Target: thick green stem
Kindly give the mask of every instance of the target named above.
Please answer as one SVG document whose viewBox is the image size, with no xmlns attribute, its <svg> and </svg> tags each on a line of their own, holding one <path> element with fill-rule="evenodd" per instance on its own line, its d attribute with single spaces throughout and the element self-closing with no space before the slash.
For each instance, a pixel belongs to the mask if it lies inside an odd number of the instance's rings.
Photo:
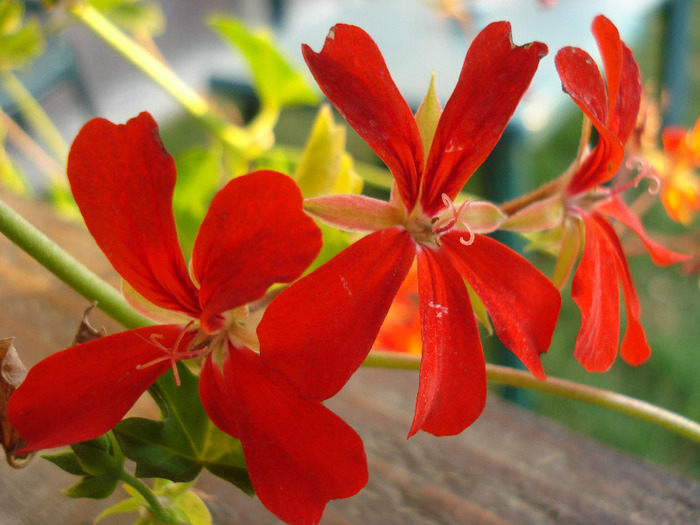
<svg viewBox="0 0 700 525">
<path fill-rule="evenodd" d="M 6 71 L 0 74 L 0 83 L 10 96 L 34 130 L 40 137 L 59 163 L 65 165 L 69 148 L 51 119 L 46 113 L 38 102 L 13 73 Z"/>
<path fill-rule="evenodd" d="M 136 490 L 146 501 L 153 513 L 159 521 L 175 525 L 179 525 L 180 521 L 161 505 L 157 497 L 145 483 L 125 471 L 123 471 L 120 476 L 121 480 Z"/>
<path fill-rule="evenodd" d="M 487 379 L 491 382 L 548 393 L 614 410 L 649 422 L 700 443 L 700 424 L 670 411 L 641 400 L 605 390 L 557 378 L 550 377 L 545 381 L 538 380 L 525 371 L 497 365 L 486 364 Z M 420 364 L 420 356 L 386 352 L 378 352 L 372 351 L 363 364 L 367 366 L 401 369 L 418 369 Z"/>
<path fill-rule="evenodd" d="M 238 150 L 245 151 L 251 144 L 251 137 L 249 133 L 213 113 L 207 101 L 184 82 L 170 68 L 140 45 L 121 31 L 98 11 L 86 3 L 81 2 L 69 7 L 70 13 L 78 20 L 90 29 L 106 43 L 164 89 L 194 117 L 217 136 L 224 143 Z"/>
<path fill-rule="evenodd" d="M 127 328 L 134 328 L 151 324 L 148 320 L 138 314 L 128 305 L 119 292 L 58 246 L 50 239 L 17 213 L 4 202 L 0 201 L 0 232 L 41 264 L 69 286 L 90 301 L 96 301 L 100 309 Z"/>
</svg>

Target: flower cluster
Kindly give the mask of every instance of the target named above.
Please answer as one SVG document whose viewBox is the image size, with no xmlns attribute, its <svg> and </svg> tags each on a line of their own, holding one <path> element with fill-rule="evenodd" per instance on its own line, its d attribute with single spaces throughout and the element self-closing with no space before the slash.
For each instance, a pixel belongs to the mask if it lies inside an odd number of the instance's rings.
<svg viewBox="0 0 700 525">
<path fill-rule="evenodd" d="M 636 123 L 641 90 L 639 69 L 612 22 L 601 16 L 594 20 L 593 32 L 602 53 L 605 80 L 586 51 L 567 47 L 555 55 L 563 87 L 598 133 L 594 147 L 581 149 L 570 169 L 547 188 L 503 205 L 465 199 L 460 192 L 497 143 L 548 50 L 542 42 L 514 46 L 508 22 L 491 23 L 472 41 L 452 96 L 442 110 L 432 87 L 415 115 L 402 98 L 374 41 L 358 26 L 336 25 L 319 53 L 304 45 L 304 58 L 324 94 L 388 167 L 395 181 L 388 201 L 357 195 L 318 196 L 304 201 L 293 179 L 275 171 L 257 171 L 231 180 L 215 196 L 200 228 L 188 267 L 179 245 L 171 204 L 176 176 L 174 162 L 161 143 L 155 121 L 145 113 L 120 126 L 98 118 L 85 125 L 72 144 L 67 170 L 73 196 L 92 235 L 123 280 L 123 294 L 134 308 L 157 324 L 104 337 L 63 350 L 35 366 L 11 398 L 8 415 L 31 451 L 71 444 L 97 437 L 114 427 L 144 391 L 171 369 L 179 383 L 177 362 L 188 360 L 199 372 L 199 395 L 208 416 L 219 429 L 240 440 L 252 486 L 264 505 L 288 523 L 318 523 L 328 500 L 352 496 L 366 484 L 368 474 L 363 444 L 354 430 L 321 403 L 339 392 L 366 358 L 402 285 L 417 287 L 421 361 L 415 412 L 408 436 L 421 430 L 440 436 L 460 433 L 480 416 L 486 401 L 486 371 L 475 312 L 487 312 L 496 334 L 536 378 L 546 379 L 540 357 L 550 345 L 561 305 L 560 289 L 573 271 L 572 296 L 583 316 L 574 354 L 587 370 L 607 371 L 617 355 L 619 323 L 618 287 L 622 288 L 628 325 L 621 347 L 622 358 L 636 365 L 650 354 L 639 319 L 640 308 L 622 246 L 610 221 L 617 221 L 639 236 L 656 264 L 670 264 L 685 259 L 651 240 L 621 196 L 626 187 L 609 185 L 625 161 L 625 145 Z M 521 255 L 487 235 L 500 227 L 518 231 L 556 231 L 561 241 L 554 283 Z M 321 250 L 321 233 L 313 219 L 362 237 L 321 266 L 300 278 Z M 265 309 L 257 326 L 250 315 Z"/>
</svg>

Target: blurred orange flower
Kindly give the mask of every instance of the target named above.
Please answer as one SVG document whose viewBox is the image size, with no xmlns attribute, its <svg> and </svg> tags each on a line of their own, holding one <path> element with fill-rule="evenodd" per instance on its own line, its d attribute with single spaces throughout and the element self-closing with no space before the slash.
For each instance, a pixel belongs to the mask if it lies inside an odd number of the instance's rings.
<svg viewBox="0 0 700 525">
<path fill-rule="evenodd" d="M 663 149 L 665 154 L 653 160 L 657 172 L 661 179 L 661 200 L 670 218 L 677 222 L 687 225 L 691 223 L 695 215 L 700 209 L 700 179 L 697 175 L 696 170 L 700 165 L 700 118 L 692 130 L 675 126 L 666 127 L 662 134 Z"/>
</svg>

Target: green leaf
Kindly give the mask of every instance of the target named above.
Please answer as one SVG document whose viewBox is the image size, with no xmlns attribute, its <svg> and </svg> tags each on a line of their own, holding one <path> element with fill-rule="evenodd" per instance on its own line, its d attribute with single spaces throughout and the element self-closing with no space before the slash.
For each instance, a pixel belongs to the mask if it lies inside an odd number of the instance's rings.
<svg viewBox="0 0 700 525">
<path fill-rule="evenodd" d="M 18 69 L 30 63 L 44 52 L 45 46 L 44 37 L 39 22 L 33 18 L 24 20 L 24 2 L 13 0 L 3 0 L 0 4 L 0 70 Z"/>
<path fill-rule="evenodd" d="M 219 186 L 221 175 L 221 155 L 219 151 L 196 148 L 177 156 L 176 163 L 178 176 L 173 197 L 173 206 L 180 242 L 184 253 L 186 257 L 191 254 L 195 239 L 200 225 L 208 209 L 210 203 Z"/>
<path fill-rule="evenodd" d="M 124 462 L 124 458 L 118 448 L 113 448 L 108 438 L 103 436 L 92 440 L 71 445 L 71 448 L 84 472 L 89 475 L 97 477 L 104 476 L 118 478 L 123 469 Z"/>
<path fill-rule="evenodd" d="M 89 0 L 88 2 L 113 22 L 128 32 L 133 33 L 138 33 L 145 32 L 151 36 L 156 36 L 162 34 L 165 29 L 165 18 L 158 3 L 141 0 Z"/>
<path fill-rule="evenodd" d="M 316 221 L 317 226 L 321 229 L 323 242 L 321 251 L 309 268 L 303 274 L 307 274 L 329 261 L 332 258 L 350 245 L 350 242 L 348 234 L 325 224 Z"/>
<path fill-rule="evenodd" d="M 246 470 L 241 444 L 238 440 L 220 431 L 209 419 L 201 404 L 198 392 L 198 379 L 182 362 L 177 365 L 182 385 L 177 386 L 173 374 L 163 374 L 150 391 L 162 411 L 163 421 L 157 421 L 141 418 L 130 418 L 122 421 L 115 427 L 114 432 L 125 455 L 136 463 L 136 475 L 140 477 L 156 477 L 181 482 L 193 480 L 204 467 L 216 475 L 224 473 L 221 477 L 247 492 L 253 492 Z"/>
<path fill-rule="evenodd" d="M 104 518 L 111 515 L 122 514 L 127 514 L 140 511 L 138 510 L 146 505 L 145 500 L 138 493 L 137 495 L 121 501 L 110 507 L 102 511 L 94 520 L 93 525 L 96 524 Z"/>
<path fill-rule="evenodd" d="M 291 66 L 288 60 L 276 49 L 271 37 L 267 32 L 262 31 L 252 32 L 234 17 L 214 16 L 209 21 L 210 26 L 227 42 L 239 50 L 247 60 L 252 77 L 253 86 L 261 101 L 262 106 L 279 109 L 289 106 L 306 104 L 311 105 L 317 103 L 317 97 L 315 93 L 309 86 L 305 78 Z"/>
<path fill-rule="evenodd" d="M 113 493 L 122 474 L 125 460 L 112 435 L 108 434 L 89 441 L 71 445 L 71 450 L 62 451 L 57 453 L 41 455 L 46 459 L 68 473 L 78 476 L 82 476 L 80 480 L 62 492 L 72 498 L 83 498 L 102 499 L 107 497 Z"/>
<path fill-rule="evenodd" d="M 102 499 L 109 497 L 114 491 L 119 481 L 119 477 L 103 476 L 85 476 L 75 484 L 68 488 L 63 490 L 64 494 L 72 498 L 79 498 Z"/>
<path fill-rule="evenodd" d="M 212 517 L 204 501 L 197 495 L 190 491 L 186 491 L 175 502 L 175 508 L 181 510 L 185 516 L 189 525 L 212 525 Z"/>
<path fill-rule="evenodd" d="M 82 476 L 87 474 L 83 469 L 75 453 L 71 450 L 68 450 L 50 454 L 42 454 L 41 457 L 51 462 L 66 472 L 78 476 Z"/>
<path fill-rule="evenodd" d="M 320 109 L 298 165 L 294 173 L 294 178 L 299 186 L 305 198 L 342 193 L 360 193 L 362 189 L 362 180 L 354 171 L 352 158 L 346 151 L 346 134 L 344 126 L 335 124 L 330 107 L 324 104 Z"/>
</svg>

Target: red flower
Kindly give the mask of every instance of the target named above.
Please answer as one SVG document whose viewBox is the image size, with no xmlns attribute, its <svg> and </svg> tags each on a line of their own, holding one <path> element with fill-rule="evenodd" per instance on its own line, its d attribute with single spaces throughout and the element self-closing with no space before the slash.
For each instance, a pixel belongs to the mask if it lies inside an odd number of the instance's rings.
<svg viewBox="0 0 700 525">
<path fill-rule="evenodd" d="M 327 500 L 354 495 L 367 481 L 366 459 L 360 437 L 318 400 L 304 400 L 279 372 L 264 367 L 257 354 L 241 343 L 252 340 L 244 327 L 246 304 L 261 297 L 272 283 L 295 280 L 317 255 L 321 244 L 320 231 L 302 211 L 302 196 L 291 179 L 273 171 L 261 171 L 232 180 L 215 197 L 198 233 L 192 258 L 191 278 L 179 247 L 171 205 L 176 175 L 174 163 L 159 140 L 157 126 L 150 115 L 144 113 L 122 126 L 100 119 L 91 120 L 79 133 L 70 152 L 67 168 L 72 190 L 90 232 L 127 285 L 125 295 L 139 308 L 161 319 L 174 319 L 173 324 L 150 326 L 105 337 L 67 349 L 47 358 L 30 370 L 26 380 L 10 399 L 9 416 L 31 450 L 56 447 L 93 438 L 113 428 L 140 395 L 162 374 L 181 360 L 205 355 L 199 388 L 204 408 L 218 427 L 241 440 L 253 486 L 262 502 L 281 519 L 294 523 L 318 522 Z M 218 368 L 215 352 L 220 355 L 223 371 Z"/>
<path fill-rule="evenodd" d="M 559 310 L 560 296 L 551 283 L 524 258 L 492 239 L 479 234 L 493 208 L 476 202 L 455 207 L 451 202 L 497 142 L 547 48 L 539 42 L 518 48 L 511 43 L 509 23 L 491 24 L 476 37 L 467 54 L 459 81 L 439 120 L 427 159 L 416 119 L 396 88 L 376 44 L 360 28 L 339 24 L 332 29 L 320 54 L 304 46 L 304 57 L 325 94 L 393 172 L 396 186 L 391 203 L 360 196 L 342 195 L 308 200 L 306 210 L 340 228 L 371 233 L 289 288 L 271 304 L 258 328 L 263 363 L 284 373 L 311 400 L 335 395 L 365 359 L 402 281 L 417 256 L 419 296 L 423 349 L 415 417 L 409 435 L 421 429 L 440 436 L 459 433 L 480 415 L 486 398 L 485 367 L 478 332 L 464 280 L 474 289 L 489 310 L 498 336 L 538 378 L 545 376 L 538 356 L 548 347 Z M 313 382 L 307 381 L 310 369 L 318 374 Z M 276 337 L 280 329 L 285 338 Z"/>
<path fill-rule="evenodd" d="M 602 56 L 606 83 L 591 57 L 579 48 L 567 47 L 558 52 L 555 61 L 564 89 L 590 120 L 598 132 L 598 142 L 574 172 L 564 191 L 565 217 L 563 249 L 575 253 L 584 245 L 583 255 L 572 281 L 572 297 L 582 312 L 582 321 L 575 348 L 574 355 L 587 370 L 601 372 L 609 369 L 616 357 L 619 339 L 619 313 L 618 282 L 622 289 L 627 319 L 627 327 L 620 349 L 623 359 L 633 365 L 641 364 L 649 357 L 650 350 L 640 323 L 640 307 L 620 240 L 606 219 L 614 218 L 629 228 L 641 239 L 656 265 L 666 265 L 685 260 L 685 256 L 667 250 L 647 237 L 639 220 L 620 198 L 620 190 L 600 186 L 613 178 L 620 168 L 625 156 L 625 144 L 634 128 L 641 99 L 641 82 L 639 69 L 631 52 L 621 40 L 614 24 L 602 15 L 593 21 L 592 29 Z"/>
</svg>

